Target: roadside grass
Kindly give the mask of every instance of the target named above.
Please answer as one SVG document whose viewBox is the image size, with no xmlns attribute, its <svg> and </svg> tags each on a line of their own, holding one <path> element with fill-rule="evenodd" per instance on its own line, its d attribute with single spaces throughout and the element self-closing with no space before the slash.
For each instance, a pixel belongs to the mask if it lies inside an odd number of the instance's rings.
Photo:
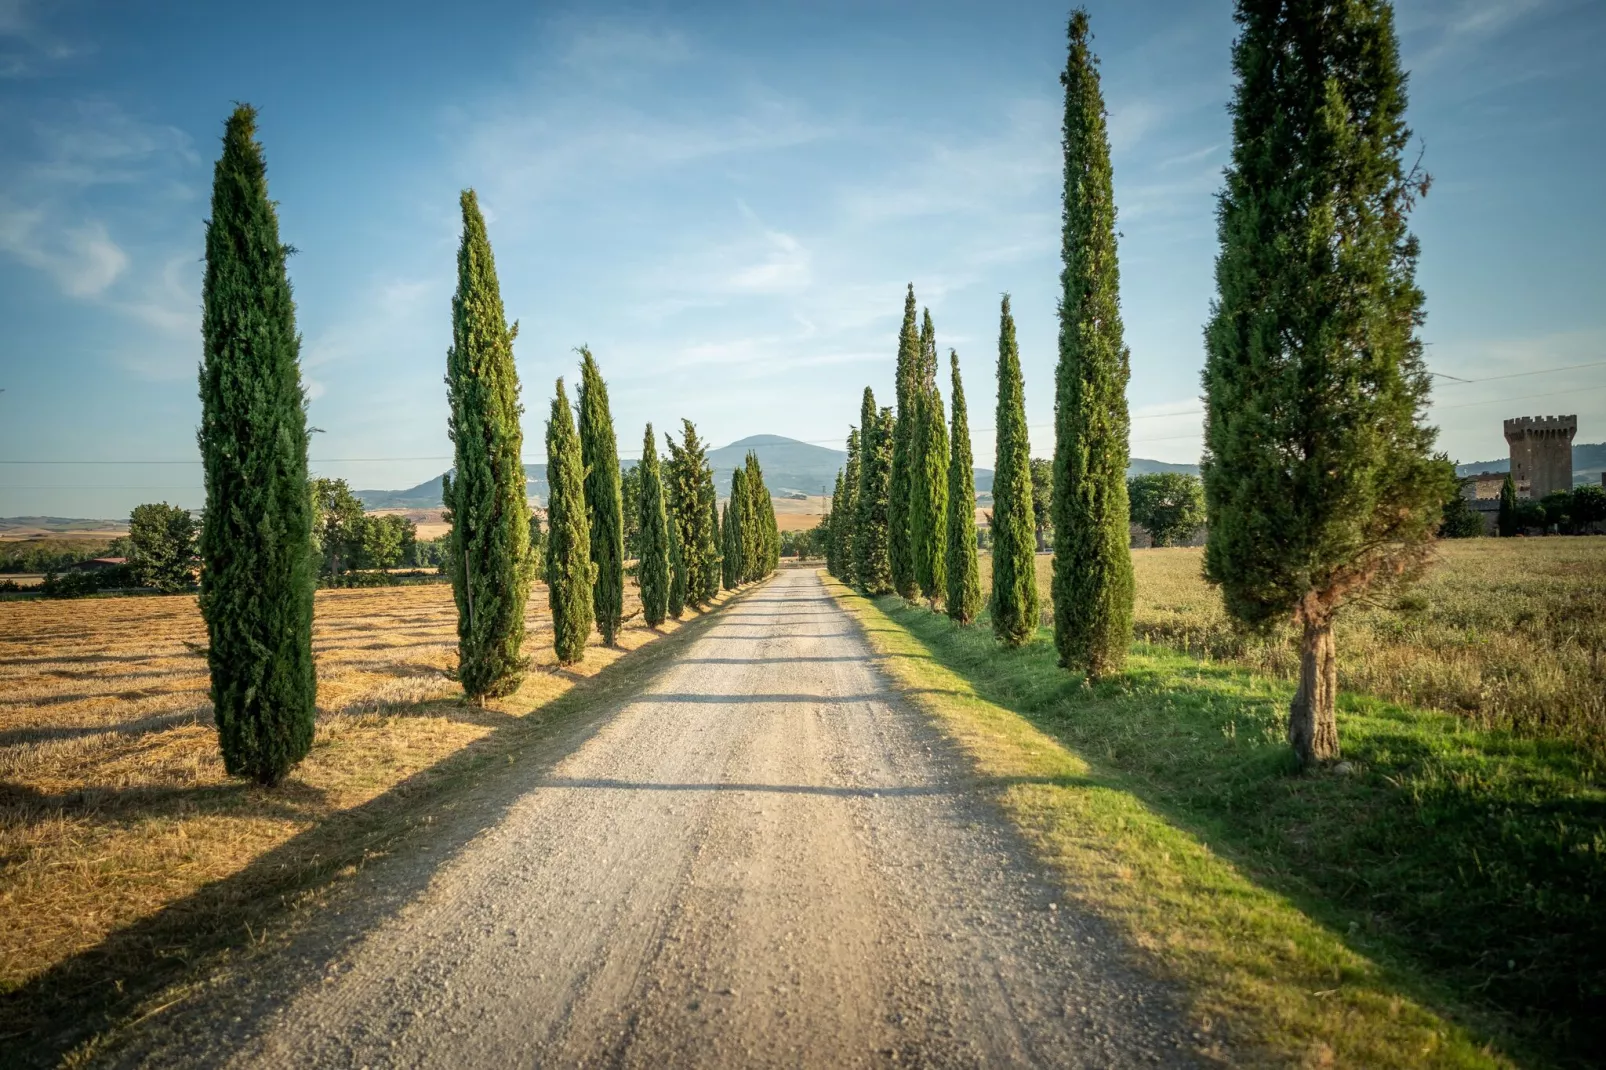
<svg viewBox="0 0 1606 1070">
<path fill-rule="evenodd" d="M 1571 740 L 1586 747 L 1606 767 L 1606 536 L 1560 536 L 1539 538 L 1443 540 L 1435 546 L 1435 562 L 1418 584 L 1346 607 L 1336 625 L 1340 689 L 1455 714 L 1477 727 L 1509 729 L 1527 737 Z M 1264 640 L 1239 634 L 1225 616 L 1219 592 L 1203 579 L 1200 547 L 1133 550 L 1136 593 L 1134 619 L 1136 637 L 1213 661 L 1226 662 L 1279 678 L 1294 678 L 1298 668 L 1297 638 L 1287 628 Z M 1047 608 L 1051 557 L 1037 557 L 1038 585 Z"/>
<path fill-rule="evenodd" d="M 1152 646 L 1137 647 L 1125 678 L 1091 687 L 1057 667 L 1047 632 L 1018 652 L 998 648 L 985 623 L 966 629 L 893 597 L 869 601 L 832 582 L 832 590 L 861 621 L 893 680 L 940 720 L 975 762 L 980 776 L 1001 782 L 1000 803 L 1085 904 L 1109 918 L 1193 991 L 1195 1020 L 1212 1029 L 1226 1026 L 1282 1063 L 1389 1067 L 1591 1063 L 1606 1038 L 1606 796 L 1590 756 L 1565 744 L 1469 728 L 1465 720 L 1346 694 L 1341 700 L 1341 734 L 1353 775 L 1297 775 L 1283 737 L 1290 684 Z"/>
<path fill-rule="evenodd" d="M 620 649 L 591 647 L 583 664 L 558 671 L 552 663 L 544 588 L 536 586 L 529 603 L 527 646 L 535 664 L 518 693 L 481 708 L 467 705 L 442 671 L 455 661 L 455 608 L 444 586 L 318 592 L 315 631 L 320 710 L 313 751 L 279 788 L 265 789 L 230 778 L 221 769 L 206 691 L 205 634 L 192 595 L 0 605 L 0 1044 L 9 1049 L 25 1033 L 81 1032 L 82 1021 L 108 1021 L 215 949 L 257 938 L 290 901 L 359 867 L 420 821 L 421 808 L 442 807 L 489 762 L 507 756 L 636 682 L 668 658 L 656 640 L 698 623 L 698 613 L 654 631 L 635 617 L 621 634 Z"/>
</svg>

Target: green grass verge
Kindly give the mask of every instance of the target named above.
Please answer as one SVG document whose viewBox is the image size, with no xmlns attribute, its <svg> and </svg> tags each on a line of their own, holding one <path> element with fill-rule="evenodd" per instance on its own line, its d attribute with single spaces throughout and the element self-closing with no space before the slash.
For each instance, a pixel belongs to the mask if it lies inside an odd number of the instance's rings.
<svg viewBox="0 0 1606 1070">
<path fill-rule="evenodd" d="M 1151 647 L 1138 647 L 1124 679 L 1090 687 L 1058 668 L 1047 633 L 1020 651 L 1001 650 L 984 625 L 965 629 L 893 597 L 869 601 L 831 581 L 832 591 L 860 621 L 891 678 L 940 721 L 986 776 L 1003 782 L 999 802 L 1084 904 L 1113 921 L 1160 966 L 1188 984 L 1198 1022 L 1220 1022 L 1275 1063 L 1385 1067 L 1456 1067 L 1587 1063 L 1602 1042 L 1601 995 L 1606 968 L 1606 797 L 1590 776 L 1593 764 L 1569 747 L 1471 730 L 1454 718 L 1345 695 L 1340 730 L 1353 775 L 1297 775 L 1281 734 L 1291 685 Z"/>
</svg>

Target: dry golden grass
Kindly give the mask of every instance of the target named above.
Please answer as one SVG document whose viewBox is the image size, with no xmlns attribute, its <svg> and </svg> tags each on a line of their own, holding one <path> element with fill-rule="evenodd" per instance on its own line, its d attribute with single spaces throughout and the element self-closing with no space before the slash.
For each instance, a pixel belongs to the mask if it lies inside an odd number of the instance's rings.
<svg viewBox="0 0 1606 1070">
<path fill-rule="evenodd" d="M 543 704 L 677 625 L 653 632 L 636 615 L 622 631 L 619 650 L 593 647 L 582 665 L 559 671 L 554 668 L 546 590 L 537 584 L 528 602 L 526 648 L 535 662 L 520 691 L 483 709 L 466 706 L 444 671 L 455 663 L 455 610 L 448 585 L 317 592 L 315 640 L 319 679 L 319 719 L 313 751 L 284 784 L 271 792 L 224 775 L 208 701 L 204 645 L 207 637 L 193 595 L 0 603 L 0 992 L 12 991 L 64 960 L 232 873 L 330 817 L 374 799 L 407 778 Z M 627 585 L 627 614 L 640 610 L 634 588 Z"/>
<path fill-rule="evenodd" d="M 1425 708 L 1455 712 L 1480 727 L 1510 729 L 1526 735 L 1568 739 L 1606 753 L 1606 536 L 1448 540 L 1437 545 L 1435 562 L 1421 582 L 1406 590 L 1351 605 L 1341 614 L 1336 631 L 1341 688 Z M 1235 633 L 1224 613 L 1219 592 L 1204 580 L 1199 547 L 1133 550 L 1136 585 L 1135 628 L 1137 639 L 1284 678 L 1297 674 L 1298 652 L 1290 631 L 1261 640 Z M 1036 567 L 1047 621 L 1052 558 L 1039 554 Z M 990 558 L 983 557 L 984 591 L 990 580 Z"/>
</svg>

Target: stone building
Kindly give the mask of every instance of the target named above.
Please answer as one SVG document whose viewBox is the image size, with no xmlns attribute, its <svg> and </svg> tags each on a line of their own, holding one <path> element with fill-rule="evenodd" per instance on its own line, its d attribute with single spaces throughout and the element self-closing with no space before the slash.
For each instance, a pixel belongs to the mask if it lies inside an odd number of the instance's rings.
<svg viewBox="0 0 1606 1070">
<path fill-rule="evenodd" d="M 1571 415 L 1515 418 L 1504 421 L 1504 434 L 1510 449 L 1511 472 L 1514 482 L 1528 484 L 1528 497 L 1539 499 L 1554 491 L 1571 489 L 1573 482 L 1572 442 L 1577 432 L 1577 416 Z"/>
</svg>

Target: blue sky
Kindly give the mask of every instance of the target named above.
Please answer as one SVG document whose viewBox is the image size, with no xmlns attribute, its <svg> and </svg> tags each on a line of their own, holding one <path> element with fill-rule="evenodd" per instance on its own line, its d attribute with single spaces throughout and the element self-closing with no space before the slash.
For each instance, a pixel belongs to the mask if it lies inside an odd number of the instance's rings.
<svg viewBox="0 0 1606 1070">
<path fill-rule="evenodd" d="M 589 343 L 607 375 L 624 453 L 635 454 L 645 420 L 669 428 L 687 415 L 715 445 L 760 432 L 839 444 L 869 383 L 888 401 L 904 283 L 911 282 L 964 364 L 973 428 L 991 428 L 998 294 L 1014 295 L 1036 454 L 1050 454 L 1060 169 L 1058 134 L 1066 7 L 1037 3 L 533 4 L 299 4 L 257 5 L 0 1 L 0 461 L 175 461 L 171 464 L 0 464 L 0 515 L 120 516 L 142 500 L 201 503 L 194 440 L 203 223 L 222 122 L 235 99 L 255 103 L 296 291 L 318 471 L 372 489 L 412 485 L 446 468 L 444 372 L 461 187 L 475 186 L 486 209 L 525 392 L 526 459 L 538 461 L 553 378 L 574 375 L 573 347 Z M 1445 448 L 1461 461 L 1502 456 L 1501 417 L 1576 411 L 1582 441 L 1606 441 L 1606 365 L 1542 375 L 1543 370 L 1606 360 L 1606 198 L 1606 5 L 1594 0 L 1414 0 L 1397 5 L 1416 131 L 1436 185 L 1416 214 L 1432 368 L 1476 383 L 1442 382 L 1433 412 Z M 1197 458 L 1201 329 L 1212 293 L 1214 198 L 1228 151 L 1230 2 L 1091 4 L 1113 139 L 1125 321 L 1132 357 L 1133 455 L 1179 461 Z M 990 464 L 992 433 L 976 431 L 977 463 Z"/>
</svg>

